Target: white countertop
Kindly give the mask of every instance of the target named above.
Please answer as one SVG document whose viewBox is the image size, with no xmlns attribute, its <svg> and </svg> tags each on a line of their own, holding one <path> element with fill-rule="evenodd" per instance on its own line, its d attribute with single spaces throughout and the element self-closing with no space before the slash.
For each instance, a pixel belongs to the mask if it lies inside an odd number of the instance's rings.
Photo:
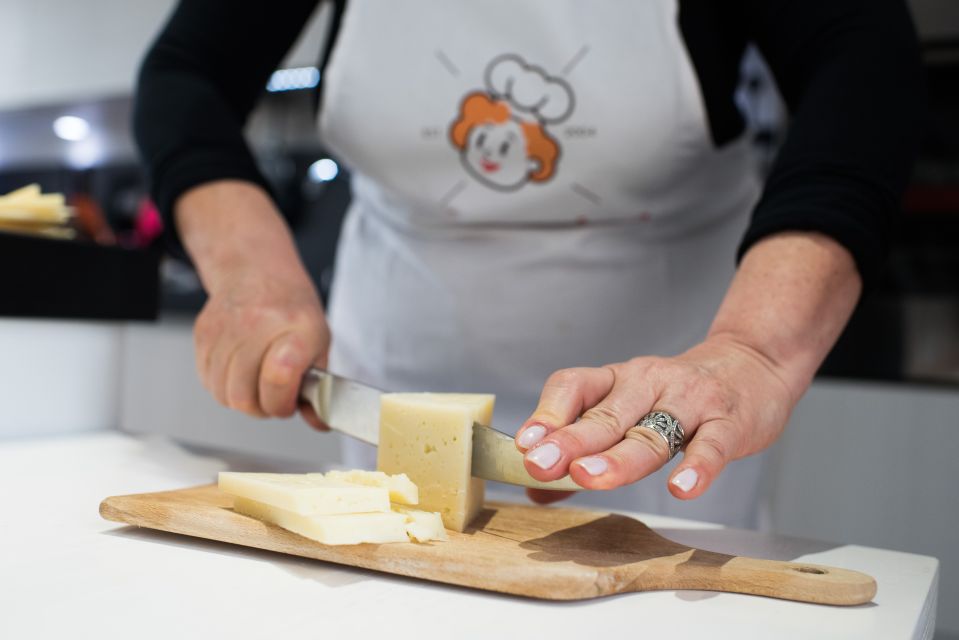
<svg viewBox="0 0 959 640">
<path fill-rule="evenodd" d="M 100 519 L 97 505 L 106 496 L 178 488 L 210 482 L 227 463 L 194 455 L 167 441 L 107 432 L 80 436 L 0 443 L 0 482 L 3 512 L 0 529 L 0 638 L 114 637 L 165 638 L 343 638 L 347 637 L 418 638 L 540 638 L 695 637 L 716 640 L 724 638 L 931 638 L 935 622 L 938 564 L 935 558 L 852 545 L 835 545 L 715 527 L 707 524 L 640 514 L 633 514 L 675 541 L 716 551 L 839 566 L 869 573 L 877 579 L 880 590 L 873 604 L 849 608 L 810 605 L 750 596 L 687 591 L 632 594 L 574 603 L 541 602 L 413 580 L 262 551 L 119 525 Z"/>
</svg>

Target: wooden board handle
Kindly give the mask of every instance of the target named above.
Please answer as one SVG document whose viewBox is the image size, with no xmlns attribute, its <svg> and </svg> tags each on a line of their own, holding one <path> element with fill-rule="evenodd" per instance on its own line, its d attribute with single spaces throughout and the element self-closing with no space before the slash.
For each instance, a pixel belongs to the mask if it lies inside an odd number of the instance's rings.
<svg viewBox="0 0 959 640">
<path fill-rule="evenodd" d="M 874 598 L 878 586 L 871 576 L 856 571 L 807 563 L 766 560 L 732 556 L 695 549 L 690 550 L 655 563 L 662 579 L 660 588 L 710 590 L 757 595 L 806 602 L 835 605 L 856 605 L 868 603 Z M 639 572 L 646 574 L 642 580 L 644 589 L 648 589 L 650 584 L 649 567 Z"/>
</svg>

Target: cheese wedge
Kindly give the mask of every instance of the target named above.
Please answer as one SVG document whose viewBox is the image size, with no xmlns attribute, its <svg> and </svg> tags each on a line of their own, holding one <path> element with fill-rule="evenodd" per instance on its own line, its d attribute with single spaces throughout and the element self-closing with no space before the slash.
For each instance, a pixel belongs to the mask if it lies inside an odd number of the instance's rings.
<svg viewBox="0 0 959 640">
<path fill-rule="evenodd" d="M 485 394 L 395 393 L 382 395 L 377 469 L 389 474 L 406 472 L 419 489 L 419 505 L 423 510 L 440 512 L 445 527 L 462 532 L 483 507 L 484 481 L 471 477 L 472 429 L 474 422 L 490 425 L 495 397 Z"/>
<path fill-rule="evenodd" d="M 388 490 L 391 502 L 406 505 L 418 505 L 418 488 L 405 473 L 389 475 L 381 471 L 351 470 L 346 471 L 334 470 L 323 474 L 306 474 L 310 477 L 321 476 L 331 480 L 346 482 L 359 485 L 384 488 Z"/>
<path fill-rule="evenodd" d="M 332 545 L 407 542 L 411 539 L 407 532 L 407 515 L 398 512 L 364 513 L 307 516 L 277 507 L 241 497 L 234 497 L 234 511 L 267 522 L 277 525 L 292 532 L 324 544 Z"/>
<path fill-rule="evenodd" d="M 325 478 L 322 474 L 284 474 L 220 472 L 218 485 L 220 490 L 231 495 L 271 506 L 300 515 L 326 515 L 377 512 L 390 513 L 390 493 L 386 487 L 365 486 L 339 480 Z"/>
</svg>

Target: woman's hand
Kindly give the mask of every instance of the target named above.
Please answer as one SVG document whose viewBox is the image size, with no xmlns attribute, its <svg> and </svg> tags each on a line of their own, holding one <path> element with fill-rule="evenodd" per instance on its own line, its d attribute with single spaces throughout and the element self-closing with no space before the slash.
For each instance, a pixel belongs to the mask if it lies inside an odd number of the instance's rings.
<svg viewBox="0 0 959 640">
<path fill-rule="evenodd" d="M 546 382 L 538 407 L 516 438 L 521 448 L 526 448 L 526 467 L 532 477 L 551 481 L 569 473 L 576 483 L 588 489 L 611 489 L 635 482 L 661 468 L 668 460 L 668 446 L 657 432 L 635 426 L 651 410 L 668 412 L 683 425 L 687 444 L 682 462 L 670 476 L 669 489 L 677 498 L 692 499 L 703 494 L 729 461 L 759 452 L 775 441 L 783 430 L 795 400 L 776 365 L 754 350 L 727 338 L 712 338 L 675 358 L 642 357 L 604 367 L 560 370 Z M 539 492 L 534 497 L 549 497 Z"/>
<path fill-rule="evenodd" d="M 194 331 L 197 367 L 203 385 L 221 404 L 256 417 L 289 417 L 298 407 L 298 392 L 303 373 L 312 365 L 325 367 L 330 338 L 322 307 L 312 282 L 307 278 L 276 275 L 267 268 L 257 268 L 253 272 L 239 273 L 224 281 L 211 294 L 196 322 Z M 314 426 L 323 428 L 306 404 L 303 416 Z"/>
<path fill-rule="evenodd" d="M 196 363 L 201 382 L 221 404 L 256 417 L 288 417 L 296 411 L 302 374 L 313 364 L 325 368 L 330 337 L 320 299 L 299 258 L 289 230 L 267 194 L 257 186 L 239 181 L 226 180 L 205 184 L 186 192 L 176 203 L 176 220 L 183 242 L 194 261 L 209 297 L 195 324 Z M 304 417 L 313 427 L 325 428 L 308 405 L 301 406 Z"/>
<path fill-rule="evenodd" d="M 548 379 L 535 412 L 516 434 L 517 447 L 525 453 L 525 466 L 532 477 L 546 482 L 569 474 L 576 483 L 588 489 L 611 489 L 634 482 L 661 468 L 668 460 L 668 447 L 658 432 L 634 426 L 651 410 L 668 412 L 683 425 L 686 444 L 683 458 L 670 475 L 668 490 L 679 499 L 692 499 L 703 495 L 729 462 L 762 451 L 780 436 L 794 407 L 849 318 L 860 293 L 861 282 L 851 255 L 835 241 L 816 233 L 790 232 L 767 237 L 747 251 L 705 341 L 676 358 L 642 357 L 603 367 L 560 370 Z M 553 501 L 569 495 L 561 492 L 529 491 L 530 497 L 539 502 Z"/>
</svg>

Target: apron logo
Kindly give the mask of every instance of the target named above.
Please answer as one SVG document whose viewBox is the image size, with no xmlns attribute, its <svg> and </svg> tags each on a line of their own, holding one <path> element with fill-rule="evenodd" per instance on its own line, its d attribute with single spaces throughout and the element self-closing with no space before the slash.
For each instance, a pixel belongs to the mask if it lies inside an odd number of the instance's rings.
<svg viewBox="0 0 959 640">
<path fill-rule="evenodd" d="M 560 155 L 560 145 L 547 129 L 547 125 L 555 125 L 567 119 L 574 109 L 573 91 L 564 80 L 547 74 L 542 68 L 527 64 L 519 55 L 506 54 L 492 60 L 485 70 L 485 89 L 467 94 L 461 102 L 459 113 L 449 132 L 450 142 L 459 152 L 462 164 L 468 173 L 486 186 L 503 191 L 514 191 L 529 182 L 545 182 L 554 176 Z"/>
</svg>

